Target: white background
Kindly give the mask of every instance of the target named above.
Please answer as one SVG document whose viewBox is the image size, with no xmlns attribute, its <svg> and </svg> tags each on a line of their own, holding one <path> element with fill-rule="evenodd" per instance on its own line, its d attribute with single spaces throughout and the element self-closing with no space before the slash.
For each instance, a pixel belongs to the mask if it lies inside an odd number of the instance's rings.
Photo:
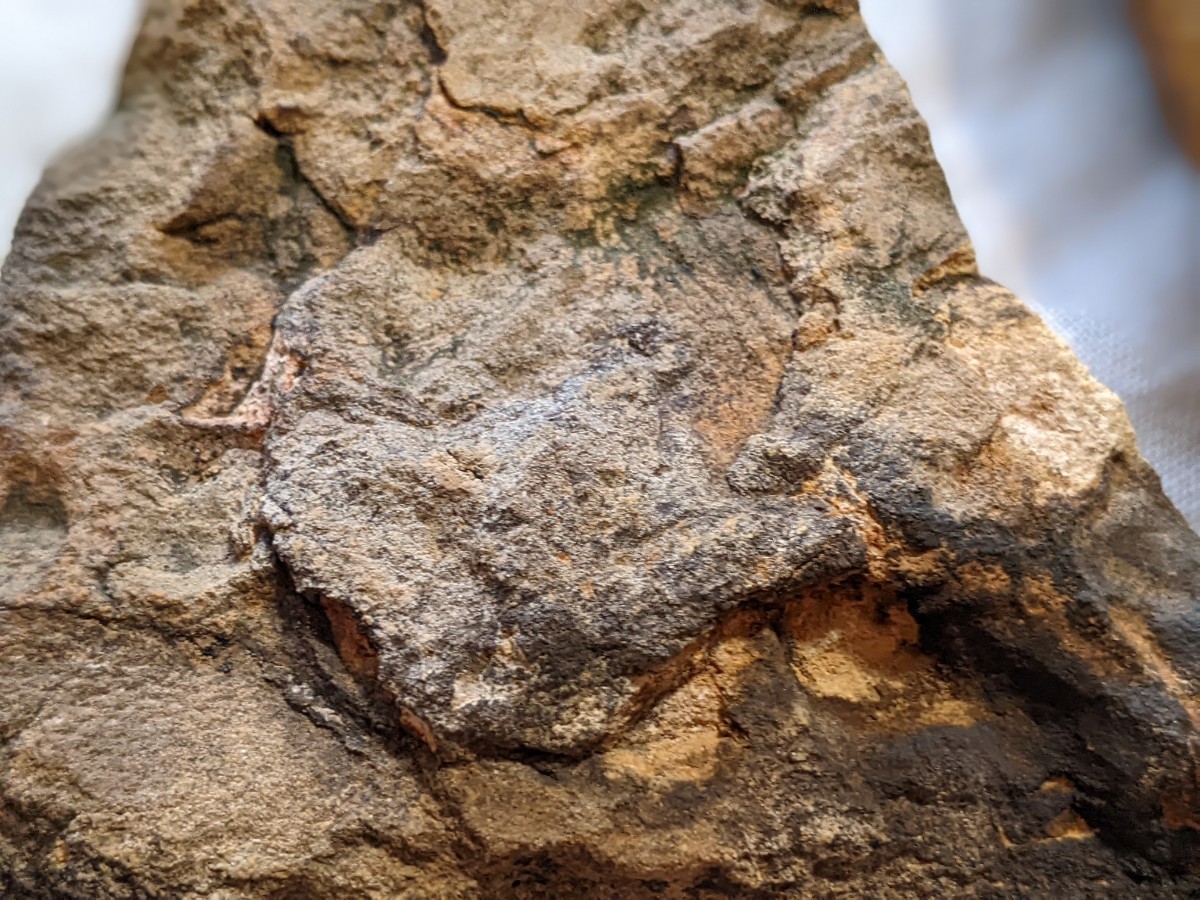
<svg viewBox="0 0 1200 900">
<path fill-rule="evenodd" d="M 865 16 L 882 48 L 909 83 L 917 106 L 930 124 L 933 141 L 985 274 L 1007 285 L 1042 312 L 1100 378 L 1120 394 L 1130 410 L 1143 452 L 1159 470 L 1168 493 L 1195 526 L 1200 524 L 1200 181 L 1166 134 L 1143 60 L 1117 0 L 861 0 Z M 19 210 L 49 157 L 94 128 L 108 112 L 139 14 L 140 0 L 0 0 L 0 258 L 4 257 Z"/>
</svg>

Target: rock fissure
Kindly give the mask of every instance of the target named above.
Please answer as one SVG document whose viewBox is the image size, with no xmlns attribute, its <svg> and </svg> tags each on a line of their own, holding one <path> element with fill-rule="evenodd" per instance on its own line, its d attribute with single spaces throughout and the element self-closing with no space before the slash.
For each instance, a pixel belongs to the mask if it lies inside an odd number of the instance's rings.
<svg viewBox="0 0 1200 900">
<path fill-rule="evenodd" d="M 363 229 L 355 226 L 329 197 L 324 194 L 305 173 L 297 159 L 291 137 L 277 129 L 264 115 L 253 119 L 254 126 L 277 144 L 279 158 L 279 165 L 285 181 L 293 181 L 311 193 L 317 200 L 321 207 L 337 221 L 348 237 L 355 237 L 361 242 L 365 235 Z"/>
</svg>

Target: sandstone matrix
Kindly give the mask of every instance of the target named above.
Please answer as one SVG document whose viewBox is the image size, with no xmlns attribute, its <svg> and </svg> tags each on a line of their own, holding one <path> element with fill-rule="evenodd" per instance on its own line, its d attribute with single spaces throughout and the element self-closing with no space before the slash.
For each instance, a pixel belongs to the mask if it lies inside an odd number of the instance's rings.
<svg viewBox="0 0 1200 900">
<path fill-rule="evenodd" d="M 101 134 L 51 167 L 24 213 L 0 286 L 0 890 L 12 897 L 1179 897 L 1196 890 L 1200 547 L 1140 457 L 1121 406 L 1012 294 L 980 277 L 921 122 L 850 2 L 781 0 L 346 0 L 153 0 L 126 74 L 119 108 Z"/>
</svg>

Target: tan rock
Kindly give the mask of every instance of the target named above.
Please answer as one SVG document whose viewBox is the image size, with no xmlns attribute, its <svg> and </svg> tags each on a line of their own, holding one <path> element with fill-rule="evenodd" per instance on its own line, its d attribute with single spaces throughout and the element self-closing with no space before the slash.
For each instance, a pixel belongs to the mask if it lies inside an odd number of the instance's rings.
<svg viewBox="0 0 1200 900">
<path fill-rule="evenodd" d="M 871 43 L 852 4 L 701 0 L 494 3 L 274 0 L 155 0 L 134 52 L 120 108 L 101 135 L 51 169 L 26 209 L 0 285 L 0 888 L 13 896 L 141 897 L 646 896 L 1177 896 L 1196 890 L 1200 543 L 1162 496 L 1118 404 L 1016 298 L 982 278 L 905 88 Z"/>
</svg>

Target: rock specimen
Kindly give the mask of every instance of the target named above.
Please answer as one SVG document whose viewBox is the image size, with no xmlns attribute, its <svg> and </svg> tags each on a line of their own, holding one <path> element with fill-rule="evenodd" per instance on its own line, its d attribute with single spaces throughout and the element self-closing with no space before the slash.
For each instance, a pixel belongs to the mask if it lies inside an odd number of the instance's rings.
<svg viewBox="0 0 1200 900">
<path fill-rule="evenodd" d="M 102 135 L 52 168 L 28 206 L 3 275 L 0 584 L 0 883 L 10 896 L 120 897 L 819 896 L 1177 896 L 1197 886 L 1200 543 L 1161 495 L 1117 403 L 1014 297 L 979 277 L 920 120 L 850 3 L 749 0 L 427 1 L 157 0 L 134 50 L 118 111 Z"/>
</svg>

